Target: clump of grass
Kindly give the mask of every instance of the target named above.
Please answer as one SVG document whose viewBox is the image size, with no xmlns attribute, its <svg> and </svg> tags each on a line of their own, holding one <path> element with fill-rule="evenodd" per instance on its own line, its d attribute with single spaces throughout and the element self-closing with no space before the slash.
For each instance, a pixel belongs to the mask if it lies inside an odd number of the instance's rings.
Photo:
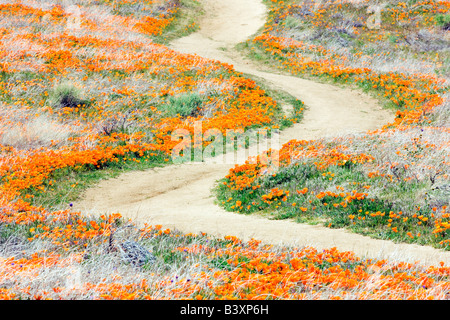
<svg viewBox="0 0 450 320">
<path fill-rule="evenodd" d="M 437 25 L 441 27 L 445 30 L 450 30 L 450 14 L 438 14 L 440 15 L 436 15 L 435 20 Z"/>
<path fill-rule="evenodd" d="M 288 16 L 287 18 L 286 16 L 285 24 L 286 28 L 292 29 L 299 28 L 301 27 L 302 23 L 302 21 L 301 20 L 297 18 L 292 16 Z"/>
<path fill-rule="evenodd" d="M 57 108 L 69 108 L 73 109 L 76 108 L 80 108 L 89 104 L 89 101 L 83 97 L 82 91 L 73 84 L 69 82 L 64 82 L 55 86 L 52 91 L 49 100 L 52 107 Z"/>
<path fill-rule="evenodd" d="M 178 114 L 182 117 L 195 116 L 198 112 L 203 102 L 201 95 L 195 92 L 191 93 L 188 93 L 177 96 L 171 96 L 166 106 L 166 111 L 170 117 L 176 117 Z"/>
</svg>

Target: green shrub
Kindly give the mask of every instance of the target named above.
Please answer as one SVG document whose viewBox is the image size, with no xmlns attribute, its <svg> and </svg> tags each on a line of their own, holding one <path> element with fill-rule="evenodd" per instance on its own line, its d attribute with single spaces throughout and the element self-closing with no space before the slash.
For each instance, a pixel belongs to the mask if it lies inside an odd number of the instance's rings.
<svg viewBox="0 0 450 320">
<path fill-rule="evenodd" d="M 302 25 L 302 21 L 299 19 L 292 16 L 287 16 L 285 20 L 285 24 L 286 28 L 292 29 L 296 28 L 300 28 Z"/>
<path fill-rule="evenodd" d="M 440 14 L 435 17 L 436 24 L 441 27 L 442 27 L 447 30 L 450 29 L 450 14 L 445 14 L 447 15 L 441 14 Z"/>
<path fill-rule="evenodd" d="M 197 93 L 190 93 L 188 94 L 184 94 L 177 97 L 170 97 L 167 106 L 166 104 L 167 111 L 171 117 L 175 117 L 175 116 L 179 115 L 183 117 L 193 116 L 197 114 L 199 108 L 202 104 L 203 100 L 201 96 Z"/>
<path fill-rule="evenodd" d="M 82 98 L 81 90 L 76 87 L 73 84 L 65 82 L 67 83 L 62 83 L 54 87 L 51 93 L 50 98 L 50 102 L 52 107 L 59 108 L 75 108 L 88 105 L 88 101 Z"/>
</svg>

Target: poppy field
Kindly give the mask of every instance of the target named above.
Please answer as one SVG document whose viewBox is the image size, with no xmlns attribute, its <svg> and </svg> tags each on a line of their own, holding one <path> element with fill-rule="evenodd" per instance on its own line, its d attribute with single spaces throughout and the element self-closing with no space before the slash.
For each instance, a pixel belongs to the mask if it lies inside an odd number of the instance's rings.
<svg viewBox="0 0 450 320">
<path fill-rule="evenodd" d="M 185 234 L 156 225 L 138 225 L 117 213 L 95 217 L 72 211 L 71 203 L 91 182 L 129 170 L 171 165 L 171 153 L 178 143 L 171 134 L 180 128 L 194 134 L 196 121 L 202 121 L 202 130 L 219 129 L 223 135 L 228 130 L 263 128 L 272 131 L 300 121 L 303 109 L 299 100 L 292 117 L 284 116 L 278 102 L 254 81 L 235 71 L 231 65 L 193 55 L 178 53 L 161 44 L 177 32 L 180 37 L 196 30 L 195 17 L 201 3 L 194 0 L 81 0 L 59 4 L 52 1 L 0 1 L 0 300 L 123 299 L 449 299 L 450 290 L 450 266 L 364 259 L 351 252 L 265 245 L 257 240 L 246 242 L 231 236 L 218 238 L 205 234 Z M 431 41 L 434 47 L 427 52 L 416 39 L 416 49 L 402 40 L 400 24 L 419 16 L 418 25 L 407 25 L 412 30 L 427 28 L 437 33 L 445 31 L 450 5 L 447 1 L 397 2 L 381 13 L 396 23 L 389 30 L 355 27 L 356 40 L 348 35 L 342 37 L 357 44 L 342 48 L 321 46 L 300 40 L 298 21 L 320 30 L 323 37 L 335 27 L 327 15 L 354 11 L 347 2 L 308 3 L 308 15 L 303 4 L 269 0 L 270 15 L 264 30 L 245 45 L 252 56 L 275 61 L 277 66 L 303 76 L 358 86 L 376 95 L 397 112 L 395 121 L 374 132 L 326 140 L 288 142 L 280 151 L 276 171 L 259 158 L 231 170 L 216 190 L 218 198 L 226 209 L 247 214 L 263 214 L 276 219 L 293 218 L 300 222 L 321 223 L 328 227 L 346 227 L 365 235 L 450 249 L 449 152 L 448 47 L 440 48 L 445 38 L 437 35 Z M 378 41 L 386 42 L 393 56 L 408 51 L 408 58 L 389 72 L 382 70 L 383 60 L 392 57 L 386 53 L 369 54 Z M 206 141 L 194 149 L 207 147 Z"/>
<path fill-rule="evenodd" d="M 271 172 L 269 166 L 257 159 L 232 169 L 217 191 L 222 204 L 226 209 L 248 214 L 262 214 L 274 219 L 293 218 L 300 222 L 317 223 L 332 228 L 344 227 L 356 232 L 382 239 L 433 246 L 449 250 L 450 195 L 449 164 L 450 154 L 449 107 L 448 100 L 450 43 L 445 26 L 438 23 L 437 17 L 449 15 L 449 2 L 442 1 L 391 2 L 379 9 L 380 25 L 378 29 L 367 24 L 376 9 L 368 10 L 369 2 L 363 1 L 356 3 L 336 1 L 299 4 L 286 1 L 271 1 L 270 17 L 264 31 L 246 44 L 248 55 L 266 55 L 280 67 L 299 75 L 359 88 L 371 93 L 396 112 L 394 121 L 377 130 L 360 135 L 310 141 L 291 141 L 279 151 L 278 172 Z M 430 35 L 430 40 L 419 42 L 427 31 Z M 398 66 L 386 72 L 384 67 L 393 63 Z M 395 34 L 397 42 L 390 41 Z M 416 43 L 411 45 L 414 34 Z"/>
</svg>

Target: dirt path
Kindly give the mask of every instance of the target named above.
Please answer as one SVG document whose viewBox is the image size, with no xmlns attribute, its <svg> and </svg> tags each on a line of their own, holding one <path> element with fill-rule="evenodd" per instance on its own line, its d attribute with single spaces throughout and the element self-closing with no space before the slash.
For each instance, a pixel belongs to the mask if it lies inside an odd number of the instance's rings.
<svg viewBox="0 0 450 320">
<path fill-rule="evenodd" d="M 416 245 L 396 244 L 390 241 L 376 240 L 345 231 L 295 223 L 287 220 L 279 221 L 227 212 L 215 205 L 211 191 L 217 180 L 224 177 L 233 164 L 214 164 L 212 160 L 201 163 L 192 163 L 124 174 L 117 178 L 102 182 L 86 192 L 82 200 L 74 204 L 74 209 L 93 214 L 120 212 L 123 216 L 137 221 L 193 233 L 205 232 L 217 236 L 233 235 L 245 240 L 253 238 L 275 244 L 309 245 L 321 249 L 336 247 L 340 250 L 353 251 L 358 255 L 373 258 L 382 258 L 412 262 L 419 261 L 423 264 L 437 264 L 440 260 L 450 264 L 450 253 Z M 382 109 L 374 99 L 360 92 L 260 70 L 233 50 L 234 45 L 248 38 L 264 24 L 266 7 L 258 0 L 203 0 L 207 12 L 200 24 L 200 31 L 172 43 L 171 47 L 176 50 L 218 60 L 232 64 L 236 70 L 265 79 L 274 86 L 282 89 L 303 101 L 309 107 L 302 122 L 282 132 L 279 137 L 280 144 L 293 139 L 311 139 L 360 132 L 378 128 L 393 119 L 393 115 Z"/>
</svg>

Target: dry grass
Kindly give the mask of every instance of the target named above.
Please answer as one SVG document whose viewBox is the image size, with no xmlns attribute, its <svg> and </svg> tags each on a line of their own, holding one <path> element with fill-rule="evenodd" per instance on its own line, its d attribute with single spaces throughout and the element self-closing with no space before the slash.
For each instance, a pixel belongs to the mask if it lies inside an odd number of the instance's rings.
<svg viewBox="0 0 450 320">
<path fill-rule="evenodd" d="M 1 223 L 0 228 L 0 294 L 5 290 L 15 298 L 34 299 L 136 299 L 145 297 L 155 299 L 196 298 L 199 294 L 206 298 L 216 298 L 215 287 L 228 285 L 226 278 L 218 278 L 218 274 L 239 274 L 229 284 L 229 294 L 239 298 L 265 286 L 279 283 L 279 290 L 289 289 L 284 296 L 273 291 L 255 294 L 254 299 L 298 297 L 301 293 L 303 299 L 329 299 L 339 296 L 349 299 L 363 299 L 383 288 L 378 299 L 397 299 L 432 296 L 438 299 L 448 298 L 448 270 L 444 269 L 441 274 L 418 265 L 403 269 L 397 264 L 410 258 L 399 254 L 397 259 L 384 263 L 383 268 L 369 269 L 370 262 L 361 263 L 345 257 L 335 262 L 322 261 L 318 264 L 307 259 L 308 267 L 313 269 L 307 281 L 289 283 L 290 279 L 305 271 L 291 273 L 280 280 L 278 271 L 266 273 L 255 271 L 244 273 L 241 264 L 233 265 L 222 252 L 211 254 L 215 250 L 230 250 L 233 254 L 248 250 L 250 256 L 268 260 L 267 266 L 280 261 L 290 266 L 290 256 L 300 252 L 303 248 L 276 246 L 268 247 L 245 243 L 235 243 L 203 235 L 199 236 L 184 235 L 175 231 L 164 233 L 153 231 L 145 236 L 138 227 L 130 223 L 118 228 L 112 237 L 101 235 L 89 242 L 86 247 L 74 246 L 66 251 L 49 239 L 27 240 L 34 235 L 28 226 Z M 376 151 L 378 161 L 366 167 L 366 171 L 378 170 L 423 182 L 414 192 L 413 205 L 425 200 L 425 194 L 433 195 L 436 206 L 444 206 L 447 194 L 436 188 L 448 184 L 449 177 L 438 172 L 446 169 L 442 164 L 449 152 L 449 132 L 429 129 L 410 128 L 406 130 L 394 130 L 374 136 L 345 136 L 338 142 L 350 146 L 354 152 Z M 0 144 L 22 150 L 57 147 L 69 144 L 68 138 L 81 131 L 79 123 L 62 120 L 37 108 L 33 110 L 3 103 L 0 107 Z M 314 38 L 328 49 L 347 57 L 352 66 L 369 66 L 379 72 L 390 71 L 395 67 L 408 73 L 427 72 L 435 68 L 435 64 L 417 60 L 412 56 L 405 58 L 396 54 L 368 56 L 358 60 L 353 58 L 346 39 L 335 34 L 351 33 L 349 21 L 356 21 L 357 16 L 348 16 L 339 23 L 339 28 L 347 31 L 317 33 L 292 20 L 284 35 L 299 40 Z M 164 80 L 136 75 L 125 80 L 115 79 L 111 85 L 107 78 L 94 74 L 84 81 L 85 73 L 66 75 L 72 86 L 82 82 L 83 90 L 94 96 L 111 95 L 126 84 L 141 92 L 160 89 Z M 105 24 L 105 31 L 94 35 L 104 39 L 135 40 L 139 35 L 114 28 L 116 21 L 110 9 L 101 5 L 94 5 L 84 14 L 99 25 Z M 124 260 L 120 244 L 131 240 L 136 242 L 156 256 L 156 261 L 137 268 Z M 436 145 L 435 152 L 425 153 L 410 170 L 398 172 L 385 164 L 397 162 L 400 167 L 408 162 L 395 152 L 415 143 L 419 145 Z M 228 84 L 205 80 L 190 91 L 195 94 L 207 95 L 230 90 Z M 43 49 L 24 41 L 6 44 L 8 57 L 37 52 Z M 448 100 L 433 111 L 433 124 L 438 127 L 448 127 L 450 116 Z M 343 284 L 345 278 L 354 273 L 355 265 L 368 272 L 370 277 L 354 286 Z M 33 26 L 50 37 L 55 32 L 61 32 L 64 26 L 47 25 L 43 21 Z M 117 114 L 121 115 L 119 106 L 112 105 L 104 120 L 95 124 L 93 130 L 99 130 Z M 25 21 L 17 21 L 12 18 L 0 21 L 0 28 L 26 26 Z M 54 1 L 24 1 L 34 7 L 49 9 Z M 370 190 L 376 195 L 382 195 L 388 184 L 381 181 Z M 23 97 L 21 83 L 9 88 L 14 97 Z M 222 106 L 215 103 L 205 106 L 205 118 Z M 100 49 L 84 49 L 83 54 L 91 57 L 104 52 Z M 38 87 L 30 87 L 26 95 L 41 95 L 43 89 Z M 329 273 L 334 273 L 345 277 L 324 281 Z M 384 47 L 379 44 L 370 44 L 365 50 L 371 51 Z M 411 288 L 404 291 L 396 285 L 405 277 L 404 284 Z M 60 226 L 50 220 L 43 224 L 52 228 Z M 24 264 L 25 268 L 11 264 L 13 258 Z M 140 4 L 136 3 L 120 12 L 137 9 Z M 440 35 L 426 35 L 434 44 Z M 86 224 L 97 220 L 93 217 L 82 217 Z M 32 263 L 35 256 L 50 258 Z M 163 101 L 157 99 L 146 101 L 150 104 L 157 104 Z M 7 211 L 7 205 L 1 202 L 0 211 Z M 1 161 L 12 163 L 4 153 Z M 126 97 L 121 97 L 123 105 L 131 101 Z M 82 36 L 82 31 L 74 29 L 69 31 Z M 145 117 L 145 110 L 133 116 Z M 424 43 L 415 43 L 416 47 L 422 48 Z M 190 252 L 187 249 L 208 248 Z M 199 66 L 205 64 L 199 57 Z M 87 1 L 76 1 L 72 4 L 83 3 Z M 311 11 L 318 9 L 312 4 Z M 52 98 L 47 103 L 55 104 Z M 163 11 L 168 9 L 151 7 Z M 85 144 L 93 143 L 86 139 Z M 245 275 L 250 278 L 238 278 Z"/>
<path fill-rule="evenodd" d="M 21 150 L 25 150 L 54 147 L 58 147 L 67 144 L 68 138 L 75 134 L 80 128 L 74 124 L 66 123 L 61 122 L 57 117 L 53 117 L 48 114 L 40 114 L 34 111 L 7 107 L 3 104 L 0 104 L 0 116 L 2 120 L 0 123 L 0 144 L 4 146 L 9 146 Z"/>
</svg>

